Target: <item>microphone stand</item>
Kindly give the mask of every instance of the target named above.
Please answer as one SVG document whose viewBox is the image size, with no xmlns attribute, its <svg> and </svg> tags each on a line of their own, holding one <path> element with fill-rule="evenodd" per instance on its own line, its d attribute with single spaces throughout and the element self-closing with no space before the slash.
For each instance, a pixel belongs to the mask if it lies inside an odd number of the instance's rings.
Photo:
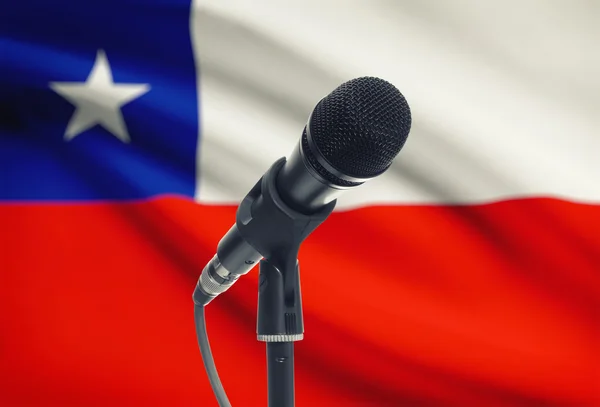
<svg viewBox="0 0 600 407">
<path fill-rule="evenodd" d="M 258 340 L 266 342 L 268 386 L 268 407 L 294 407 L 294 342 L 303 339 L 302 311 L 300 298 L 299 285 L 295 283 L 294 297 L 291 302 L 285 303 L 284 276 L 277 268 L 267 261 L 262 260 L 260 264 L 259 279 L 259 296 L 258 303 L 257 336 Z"/>
<path fill-rule="evenodd" d="M 285 204 L 277 192 L 276 181 L 280 169 L 285 163 L 285 158 L 280 158 L 261 178 L 240 204 L 236 216 L 236 224 L 241 236 L 263 256 L 259 266 L 258 310 L 257 323 L 257 340 L 266 342 L 268 385 L 268 407 L 294 407 L 294 342 L 302 340 L 304 331 L 302 311 L 299 271 L 297 257 L 301 242 L 331 214 L 337 201 L 328 202 L 318 213 L 307 215 L 299 212 Z"/>
</svg>

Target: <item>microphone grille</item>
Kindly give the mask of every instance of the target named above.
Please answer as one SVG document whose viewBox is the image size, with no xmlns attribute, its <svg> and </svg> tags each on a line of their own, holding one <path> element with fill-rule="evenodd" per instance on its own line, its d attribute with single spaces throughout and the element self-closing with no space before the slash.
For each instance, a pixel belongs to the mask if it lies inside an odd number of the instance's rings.
<svg viewBox="0 0 600 407">
<path fill-rule="evenodd" d="M 310 124 L 311 135 L 320 153 L 331 166 L 346 175 L 361 178 L 369 178 L 379 175 L 388 168 L 405 143 L 411 126 L 411 112 L 406 100 L 399 90 L 385 80 L 373 77 L 362 77 L 345 82 L 318 103 L 312 114 Z"/>
</svg>

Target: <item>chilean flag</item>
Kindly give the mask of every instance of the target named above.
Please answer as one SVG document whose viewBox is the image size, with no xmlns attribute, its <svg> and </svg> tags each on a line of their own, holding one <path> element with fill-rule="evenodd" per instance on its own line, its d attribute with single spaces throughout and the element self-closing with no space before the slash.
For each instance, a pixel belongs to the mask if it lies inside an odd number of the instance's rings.
<svg viewBox="0 0 600 407">
<path fill-rule="evenodd" d="M 203 267 L 215 252 L 217 242 L 234 222 L 237 203 L 275 160 L 291 152 L 315 103 L 343 82 L 358 76 L 378 76 L 396 85 L 409 100 L 414 124 L 406 146 L 388 172 L 340 198 L 334 214 L 305 241 L 300 256 L 306 338 L 296 345 L 296 405 L 322 407 L 474 406 L 600 407 L 600 146 L 597 97 L 600 87 L 593 5 L 512 0 L 495 4 L 473 0 L 450 2 L 368 2 L 176 0 L 24 0 L 3 3 L 0 24 L 0 406 L 216 406 L 196 344 L 191 295 Z M 207 307 L 207 324 L 217 366 L 232 405 L 242 407 L 267 406 L 265 345 L 256 341 L 257 273 L 255 269 Z"/>
</svg>

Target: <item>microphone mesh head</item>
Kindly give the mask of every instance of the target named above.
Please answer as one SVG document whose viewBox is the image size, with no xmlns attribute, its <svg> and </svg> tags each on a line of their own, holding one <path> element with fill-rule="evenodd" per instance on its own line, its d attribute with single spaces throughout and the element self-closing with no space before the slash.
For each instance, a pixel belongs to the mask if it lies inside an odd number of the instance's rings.
<svg viewBox="0 0 600 407">
<path fill-rule="evenodd" d="M 358 178 L 369 178 L 379 175 L 388 168 L 405 143 L 411 126 L 411 116 L 410 109 L 404 97 L 397 88 L 382 79 L 371 77 L 363 77 L 351 80 L 341 85 L 319 102 L 312 114 L 310 122 L 311 136 L 323 157 L 331 166 L 344 174 Z M 321 174 L 326 176 L 331 174 Z"/>
</svg>

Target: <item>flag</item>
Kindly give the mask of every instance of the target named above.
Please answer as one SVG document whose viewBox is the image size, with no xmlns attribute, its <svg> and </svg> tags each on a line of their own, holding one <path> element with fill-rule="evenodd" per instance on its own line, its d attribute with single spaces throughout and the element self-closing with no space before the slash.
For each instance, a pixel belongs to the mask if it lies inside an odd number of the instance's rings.
<svg viewBox="0 0 600 407">
<path fill-rule="evenodd" d="M 306 339 L 295 344 L 297 406 L 533 406 L 592 407 L 600 405 L 600 172 L 598 122 L 597 6 L 588 2 L 554 3 L 532 0 L 494 4 L 487 2 L 381 1 L 305 2 L 245 1 L 27 0 L 4 5 L 0 20 L 0 406 L 216 406 L 196 343 L 191 294 L 202 269 L 233 222 L 237 204 L 275 160 L 291 152 L 315 103 L 343 82 L 358 76 L 378 76 L 398 86 L 412 108 L 413 128 L 400 156 L 386 173 L 341 197 L 331 217 L 307 239 L 299 253 Z M 256 338 L 257 270 L 253 270 L 207 307 L 207 326 L 217 366 L 233 406 L 267 406 L 265 348 Z"/>
</svg>

